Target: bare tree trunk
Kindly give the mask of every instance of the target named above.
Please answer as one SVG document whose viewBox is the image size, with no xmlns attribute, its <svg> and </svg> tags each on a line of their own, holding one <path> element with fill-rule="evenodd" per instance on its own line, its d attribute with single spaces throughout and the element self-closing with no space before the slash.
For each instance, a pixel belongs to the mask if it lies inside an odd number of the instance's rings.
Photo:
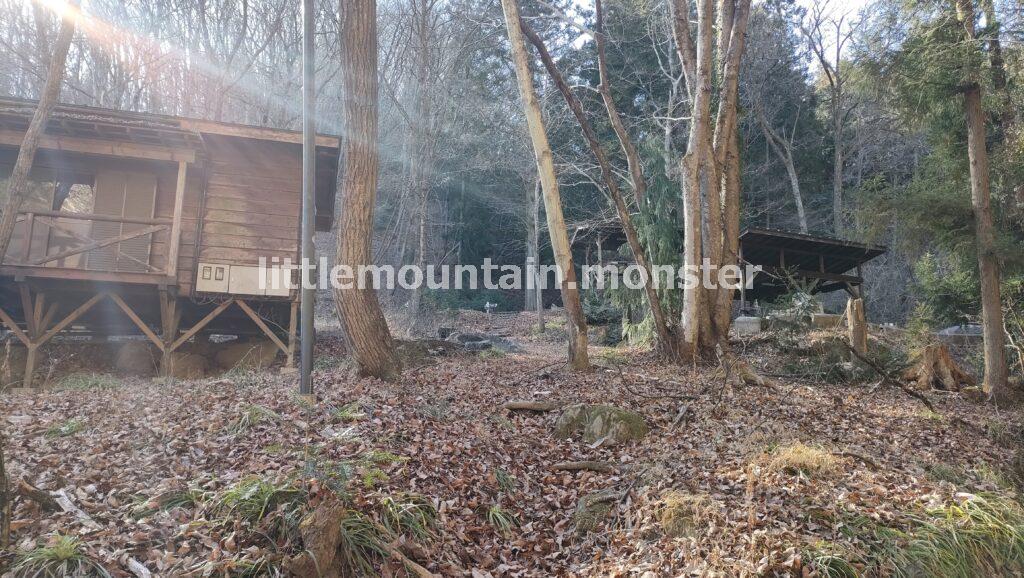
<svg viewBox="0 0 1024 578">
<path fill-rule="evenodd" d="M 50 59 L 47 77 L 35 111 L 25 134 L 8 186 L 7 197 L 0 221 L 0 263 L 4 259 L 12 238 L 18 213 L 26 198 L 26 187 L 35 154 L 49 117 L 58 100 L 65 71 L 66 59 L 75 31 L 75 20 L 78 15 L 79 0 L 73 0 L 64 12 L 60 30 Z"/>
<path fill-rule="evenodd" d="M 800 226 L 802 233 L 808 233 L 808 225 L 804 206 L 800 189 L 799 178 L 796 171 L 790 143 L 780 136 L 770 126 L 762 111 L 757 111 L 759 124 L 765 137 L 773 151 L 784 165 L 790 180 L 791 190 L 797 210 Z"/>
<path fill-rule="evenodd" d="M 572 92 L 547 50 L 543 40 L 522 20 L 521 29 L 537 49 L 547 70 L 576 118 L 590 149 L 598 160 L 603 181 L 611 197 L 631 250 L 639 267 L 643 270 L 647 278 L 644 286 L 658 337 L 658 345 L 662 352 L 672 359 L 678 359 L 677 342 L 670 327 L 655 286 L 652 270 L 645 250 L 639 241 L 639 237 L 624 199 L 619 189 L 609 161 L 585 115 L 581 104 Z M 618 119 L 618 115 L 611 100 L 610 88 L 604 78 L 602 92 L 607 92 L 606 106 L 609 116 Z M 623 126 L 619 139 L 625 150 L 635 150 Z M 597 5 L 597 38 L 603 38 L 601 22 L 601 4 L 598 0 Z M 645 182 L 639 166 L 634 174 L 632 170 L 634 185 Z M 599 62 L 603 60 L 602 51 L 599 47 Z M 603 46 L 603 40 L 598 40 L 599 46 Z M 605 65 L 598 64 L 603 69 Z M 639 162 L 638 155 L 635 162 Z"/>
<path fill-rule="evenodd" d="M 532 202 L 532 244 L 534 251 L 535 261 L 535 265 L 539 267 L 540 263 L 540 231 L 541 227 L 540 216 L 543 199 L 543 195 L 540 181 L 538 177 L 534 187 Z M 543 297 L 539 276 L 535 273 L 535 281 L 537 285 L 534 296 L 535 300 L 535 306 L 538 318 L 538 332 L 543 333 L 545 328 Z"/>
<path fill-rule="evenodd" d="M 983 389 L 990 399 L 1002 399 L 1006 393 L 1008 376 L 1002 308 L 1000 296 L 1000 268 L 995 247 L 995 238 L 991 206 L 990 179 L 986 143 L 985 114 L 982 107 L 982 88 L 973 78 L 964 90 L 963 103 L 967 125 L 968 147 L 972 203 L 976 232 L 976 243 L 979 265 L 982 312 L 985 369 Z M 975 39 L 975 16 L 971 0 L 956 0 L 957 15 L 969 40 Z"/>
<path fill-rule="evenodd" d="M 0 433 L 0 549 L 6 549 L 10 543 L 10 527 L 12 508 L 12 497 L 9 478 L 6 471 L 6 464 L 4 455 L 6 444 L 6 438 Z"/>
<path fill-rule="evenodd" d="M 572 256 L 565 224 L 552 154 L 544 126 L 540 105 L 536 94 L 520 23 L 519 9 L 515 0 L 501 0 L 504 13 L 521 96 L 542 184 L 548 228 L 556 263 L 562 275 L 561 292 L 568 319 L 569 347 L 568 358 L 570 367 L 577 370 L 586 370 L 590 368 L 587 350 L 587 326 L 581 303 Z"/>
<path fill-rule="evenodd" d="M 373 216 L 379 166 L 378 139 L 378 102 L 376 0 L 340 0 L 342 31 L 342 90 L 346 132 L 344 173 L 341 182 L 341 203 L 343 207 L 338 224 L 337 264 L 350 267 L 358 277 L 360 266 L 372 264 Z M 394 379 L 400 372 L 400 365 L 395 353 L 391 336 L 368 271 L 362 276 L 363 286 L 335 289 L 335 302 L 347 344 L 357 362 L 361 373 L 385 379 Z"/>
<path fill-rule="evenodd" d="M 981 103 L 981 87 L 974 84 L 964 95 L 964 104 L 968 128 L 968 150 L 971 178 L 972 204 L 975 220 L 981 291 L 985 368 L 983 388 L 990 399 L 1000 399 L 1005 393 L 1008 377 L 1000 293 L 1000 267 L 995 249 L 993 220 L 990 202 L 989 170 L 985 139 L 984 114 Z"/>
<path fill-rule="evenodd" d="M 841 90 L 837 89 L 833 91 L 833 98 L 836 102 L 832 106 L 833 135 L 834 143 L 833 176 L 833 227 L 835 237 L 841 237 L 845 228 L 843 190 L 843 168 L 844 164 L 843 153 L 843 143 L 842 138 L 843 126 L 841 102 L 842 94 Z"/>
</svg>

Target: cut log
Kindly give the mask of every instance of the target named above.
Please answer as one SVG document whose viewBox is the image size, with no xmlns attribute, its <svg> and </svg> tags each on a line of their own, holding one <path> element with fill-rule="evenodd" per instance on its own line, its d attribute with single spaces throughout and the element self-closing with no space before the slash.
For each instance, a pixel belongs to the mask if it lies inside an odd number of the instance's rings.
<svg viewBox="0 0 1024 578">
<path fill-rule="evenodd" d="M 608 462 L 592 461 L 573 461 L 569 462 L 562 462 L 551 465 L 550 469 L 556 471 L 593 471 L 603 473 L 614 473 L 616 469 L 615 465 Z"/>
<path fill-rule="evenodd" d="M 915 383 L 916 389 L 921 390 L 937 389 L 949 391 L 958 391 L 962 385 L 975 386 L 977 381 L 970 375 L 961 369 L 951 357 L 948 347 L 943 344 L 933 344 L 926 347 L 917 357 L 912 366 L 905 371 L 903 376 L 905 380 Z"/>
<path fill-rule="evenodd" d="M 44 511 L 51 512 L 60 509 L 60 505 L 49 493 L 30 484 L 24 480 L 20 480 L 16 491 L 20 495 L 25 498 L 36 502 Z"/>
</svg>

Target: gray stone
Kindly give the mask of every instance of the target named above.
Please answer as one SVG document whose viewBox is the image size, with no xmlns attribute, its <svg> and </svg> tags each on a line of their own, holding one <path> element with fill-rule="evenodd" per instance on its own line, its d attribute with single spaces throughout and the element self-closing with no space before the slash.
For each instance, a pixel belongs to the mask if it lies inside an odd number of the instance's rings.
<svg viewBox="0 0 1024 578">
<path fill-rule="evenodd" d="M 238 368 L 245 369 L 264 369 L 272 365 L 281 351 L 275 344 L 268 340 L 252 340 L 250 341 L 236 342 L 224 345 L 215 355 L 215 360 L 218 366 L 227 370 Z"/>
<path fill-rule="evenodd" d="M 606 405 L 577 404 L 567 407 L 559 417 L 555 425 L 555 436 L 564 439 L 577 434 L 582 435 L 583 441 L 589 444 L 598 444 L 608 446 L 640 439 L 646 435 L 650 430 L 643 417 L 635 412 Z"/>
<path fill-rule="evenodd" d="M 155 348 L 148 343 L 140 341 L 129 341 L 122 344 L 118 349 L 114 363 L 116 370 L 120 373 L 141 376 L 153 376 L 156 372 L 158 359 Z"/>
<path fill-rule="evenodd" d="M 762 331 L 762 321 L 760 317 L 756 317 L 740 316 L 735 319 L 733 323 L 733 331 L 736 336 L 745 336 L 756 335 Z"/>
</svg>

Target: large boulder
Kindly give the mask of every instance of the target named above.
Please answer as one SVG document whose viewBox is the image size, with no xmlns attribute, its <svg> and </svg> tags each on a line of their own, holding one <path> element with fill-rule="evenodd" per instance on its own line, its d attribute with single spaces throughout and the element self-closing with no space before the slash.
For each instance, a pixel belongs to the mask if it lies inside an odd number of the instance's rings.
<svg viewBox="0 0 1024 578">
<path fill-rule="evenodd" d="M 275 344 L 268 340 L 252 340 L 226 344 L 215 354 L 215 360 L 218 366 L 227 370 L 238 368 L 243 369 L 264 369 L 272 365 L 281 351 Z"/>
<path fill-rule="evenodd" d="M 608 405 L 590 404 L 578 404 L 567 407 L 559 417 L 555 425 L 555 435 L 563 440 L 579 433 L 586 443 L 608 446 L 639 439 L 645 436 L 650 430 L 643 417 L 638 413 Z"/>
<path fill-rule="evenodd" d="M 177 379 L 194 380 L 201 379 L 205 377 L 209 368 L 209 361 L 204 356 L 194 353 L 178 351 L 171 354 L 170 367 L 167 372 L 169 376 Z"/>
<path fill-rule="evenodd" d="M 158 359 L 155 348 L 151 347 L 148 343 L 140 341 L 129 341 L 124 343 L 119 347 L 115 356 L 114 364 L 118 373 L 142 376 L 151 376 L 156 374 Z"/>
</svg>

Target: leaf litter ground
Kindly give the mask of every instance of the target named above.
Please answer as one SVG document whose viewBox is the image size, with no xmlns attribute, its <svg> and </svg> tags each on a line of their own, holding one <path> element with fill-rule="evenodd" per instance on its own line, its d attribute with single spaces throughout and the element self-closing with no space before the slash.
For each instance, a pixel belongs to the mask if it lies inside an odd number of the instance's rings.
<svg viewBox="0 0 1024 578">
<path fill-rule="evenodd" d="M 218 518 L 204 500 L 182 499 L 168 507 L 152 507 L 169 494 L 213 496 L 248 479 L 289 480 L 313 494 L 331 483 L 315 471 L 335 470 L 354 509 L 378 502 L 381 496 L 415 494 L 428 498 L 439 511 L 434 539 L 406 536 L 398 546 L 410 559 L 443 576 L 569 576 L 804 575 L 807 552 L 821 550 L 860 551 L 864 546 L 854 520 L 897 523 L 910 511 L 951 500 L 962 488 L 936 472 L 968 472 L 972 490 L 999 490 L 1001 465 L 1011 461 L 1020 419 L 1014 412 L 993 417 L 992 410 L 955 393 L 933 397 L 942 414 L 931 413 L 899 392 L 807 382 L 783 383 L 783 389 L 717 386 L 714 368 L 682 369 L 665 366 L 640 353 L 594 355 L 605 368 L 583 375 L 567 373 L 560 365 L 561 348 L 535 343 L 524 353 L 501 356 L 456 355 L 406 373 L 397 384 L 354 378 L 337 363 L 327 342 L 315 377 L 320 400 L 312 407 L 295 396 L 295 377 L 270 373 L 194 382 L 122 381 L 119 386 L 2 396 L 9 476 L 50 492 L 61 492 L 74 509 L 45 511 L 32 500 L 18 499 L 14 514 L 14 550 L 32 548 L 57 534 L 78 536 L 84 552 L 115 576 L 227 575 L 254 568 L 243 562 L 279 557 L 283 539 L 221 512 Z M 501 407 L 506 400 L 537 400 L 561 403 L 608 403 L 640 412 L 654 429 L 642 441 L 610 448 L 554 439 L 551 428 L 558 412 L 507 411 Z M 823 471 L 771 467 L 774 454 L 796 444 L 826 452 L 833 459 Z M 573 515 L 582 496 L 603 491 L 611 506 L 592 532 L 581 532 Z M 694 496 L 701 509 L 677 531 L 666 532 L 665 502 L 673 496 Z M 553 463 L 590 460 L 614 464 L 613 472 L 552 471 Z M 400 576 L 401 564 L 377 560 L 377 572 Z"/>
</svg>

